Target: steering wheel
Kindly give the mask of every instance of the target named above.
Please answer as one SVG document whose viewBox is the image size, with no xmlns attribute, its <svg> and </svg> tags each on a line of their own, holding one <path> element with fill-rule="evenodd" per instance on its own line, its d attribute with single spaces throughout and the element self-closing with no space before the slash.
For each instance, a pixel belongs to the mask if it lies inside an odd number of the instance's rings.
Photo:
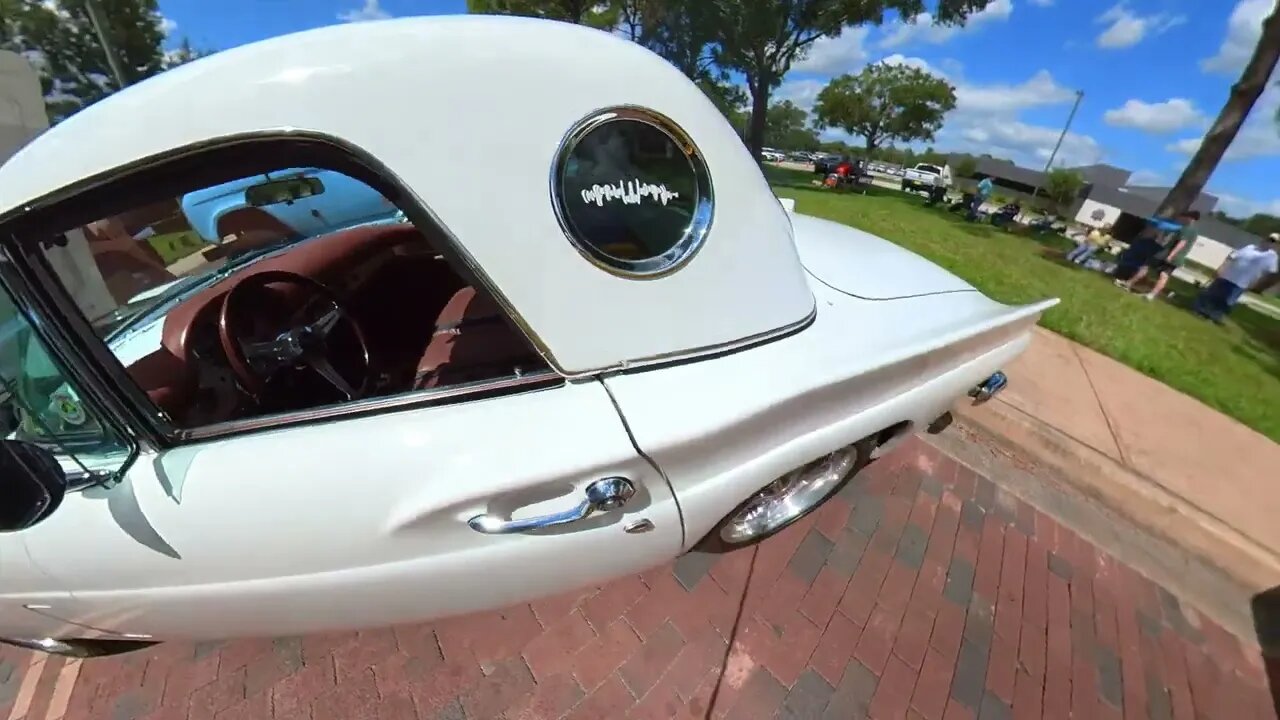
<svg viewBox="0 0 1280 720">
<path fill-rule="evenodd" d="M 363 397 L 370 387 L 372 374 L 369 349 L 363 329 L 333 292 L 319 282 L 295 273 L 279 270 L 268 270 L 245 277 L 228 291 L 221 307 L 218 326 L 221 344 L 231 369 L 243 388 L 256 399 L 260 399 L 270 380 L 285 370 L 296 369 L 309 370 L 331 385 L 349 401 Z M 268 285 L 285 285 L 299 290 L 297 310 L 282 321 L 277 314 L 273 323 L 268 305 L 248 303 L 252 298 L 280 294 L 264 292 Z M 344 326 L 349 330 L 356 350 L 350 363 L 340 363 L 348 372 L 339 372 L 333 361 L 337 344 L 330 342 L 335 331 Z M 251 311 L 256 326 L 266 319 L 267 328 L 255 328 L 256 332 L 245 332 L 241 324 Z"/>
</svg>

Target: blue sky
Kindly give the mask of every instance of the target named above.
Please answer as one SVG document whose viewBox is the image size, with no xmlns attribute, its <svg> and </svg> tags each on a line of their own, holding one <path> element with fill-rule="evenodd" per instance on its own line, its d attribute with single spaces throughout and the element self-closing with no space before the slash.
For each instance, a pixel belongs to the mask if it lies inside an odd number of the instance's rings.
<svg viewBox="0 0 1280 720">
<path fill-rule="evenodd" d="M 895 19 L 880 27 L 849 28 L 839 37 L 818 42 L 805 60 L 793 69 L 775 95 L 808 107 L 828 78 L 879 61 L 914 64 L 946 77 L 957 88 L 958 106 L 949 116 L 934 145 L 940 149 L 988 152 L 1037 168 L 1044 165 L 1079 89 L 1085 93 L 1079 111 L 1055 164 L 1106 162 L 1135 171 L 1134 182 L 1172 183 L 1222 102 L 1256 42 L 1261 21 L 1277 0 L 998 0 L 961 29 L 932 26 L 924 16 L 911 25 Z M 465 0 L 160 0 L 172 43 L 188 36 L 196 46 L 223 49 L 281 34 L 347 21 L 465 11 Z M 1221 207 L 1237 214 L 1265 211 L 1280 214 L 1280 128 L 1273 119 L 1280 106 L 1280 87 L 1267 92 L 1208 186 L 1222 197 Z"/>
</svg>

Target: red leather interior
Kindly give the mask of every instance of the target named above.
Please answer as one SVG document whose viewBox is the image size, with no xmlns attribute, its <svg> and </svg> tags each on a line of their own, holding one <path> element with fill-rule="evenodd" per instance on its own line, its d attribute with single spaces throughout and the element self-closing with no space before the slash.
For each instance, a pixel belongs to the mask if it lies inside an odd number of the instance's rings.
<svg viewBox="0 0 1280 720">
<path fill-rule="evenodd" d="M 509 325 L 500 307 L 486 294 L 480 293 L 471 287 L 464 287 L 453 296 L 438 316 L 432 338 L 419 362 L 414 387 L 420 389 L 478 381 L 508 375 L 513 368 L 539 364 L 541 359 L 531 349 L 525 339 Z"/>
<path fill-rule="evenodd" d="M 191 348 L 208 345 L 206 333 L 216 333 L 216 316 L 226 292 L 246 277 L 270 270 L 284 270 L 319 281 L 341 295 L 364 329 L 378 369 L 390 374 L 393 385 L 420 389 L 506 376 L 517 366 L 542 366 L 542 361 L 493 300 L 467 286 L 444 260 L 434 255 L 422 234 L 413 225 L 399 224 L 360 227 L 313 238 L 278 256 L 261 260 L 193 295 L 169 311 L 163 323 L 162 348 L 128 367 L 129 374 L 157 405 L 181 425 L 199 389 L 199 372 Z"/>
<path fill-rule="evenodd" d="M 421 233 L 412 225 L 382 225 L 355 228 L 312 239 L 286 253 L 259 261 L 195 294 L 171 309 L 163 321 L 162 349 L 127 367 L 129 374 L 157 405 L 178 422 L 184 416 L 198 386 L 199 376 L 190 351 L 199 332 L 216 332 L 213 322 L 222 298 L 228 290 L 245 277 L 269 270 L 284 270 L 300 274 L 327 284 L 349 271 L 379 258 L 389 257 L 399 245 L 422 248 L 425 241 Z M 432 310 L 422 313 L 422 330 L 413 350 L 404 352 L 412 360 L 412 354 L 420 351 L 431 326 Z M 391 311 L 401 327 L 412 324 L 397 312 Z"/>
</svg>

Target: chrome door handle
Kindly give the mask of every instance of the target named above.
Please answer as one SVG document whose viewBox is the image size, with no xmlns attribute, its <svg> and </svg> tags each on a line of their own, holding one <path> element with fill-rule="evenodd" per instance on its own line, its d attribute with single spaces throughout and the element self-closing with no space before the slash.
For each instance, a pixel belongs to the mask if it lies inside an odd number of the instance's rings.
<svg viewBox="0 0 1280 720">
<path fill-rule="evenodd" d="M 467 523 L 472 529 L 485 534 L 510 534 L 571 523 L 584 519 L 598 511 L 609 511 L 622 507 L 635 493 L 635 488 L 629 479 L 619 477 L 609 477 L 592 482 L 586 489 L 586 497 L 578 506 L 562 512 L 541 516 L 516 520 L 505 520 L 493 515 L 483 514 L 472 517 Z"/>
</svg>

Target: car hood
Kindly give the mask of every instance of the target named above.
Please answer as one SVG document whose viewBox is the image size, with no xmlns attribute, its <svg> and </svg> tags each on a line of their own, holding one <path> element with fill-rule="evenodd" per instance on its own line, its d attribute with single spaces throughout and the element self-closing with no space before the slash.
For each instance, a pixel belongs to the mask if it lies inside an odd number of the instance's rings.
<svg viewBox="0 0 1280 720">
<path fill-rule="evenodd" d="M 971 292 L 975 290 L 970 284 L 922 257 L 878 236 L 835 222 L 793 213 L 791 217 L 795 241 L 802 264 L 810 275 L 825 284 L 849 295 L 872 300 L 884 300 L 954 292 Z"/>
</svg>

